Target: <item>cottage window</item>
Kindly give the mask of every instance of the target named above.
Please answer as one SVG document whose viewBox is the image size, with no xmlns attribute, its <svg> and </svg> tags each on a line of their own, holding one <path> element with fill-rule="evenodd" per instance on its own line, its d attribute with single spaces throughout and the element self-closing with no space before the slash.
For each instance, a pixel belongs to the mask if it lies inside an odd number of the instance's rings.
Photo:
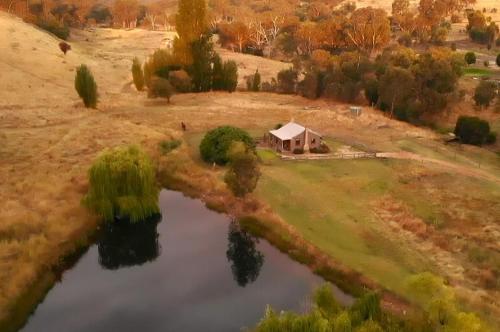
<svg viewBox="0 0 500 332">
<path fill-rule="evenodd" d="M 300 145 L 301 143 L 300 139 L 297 139 L 295 143 L 296 145 Z"/>
<path fill-rule="evenodd" d="M 312 138 L 311 142 L 312 144 L 316 143 L 316 139 L 314 138 Z"/>
</svg>

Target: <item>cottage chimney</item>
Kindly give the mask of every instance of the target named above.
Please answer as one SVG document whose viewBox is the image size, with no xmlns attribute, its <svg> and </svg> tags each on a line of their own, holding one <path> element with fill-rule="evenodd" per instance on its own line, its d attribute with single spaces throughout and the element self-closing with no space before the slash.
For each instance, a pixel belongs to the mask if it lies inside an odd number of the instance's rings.
<svg viewBox="0 0 500 332">
<path fill-rule="evenodd" d="M 304 152 L 309 152 L 310 148 L 309 150 L 309 129 L 307 128 L 305 128 L 305 141 L 303 149 L 304 149 Z"/>
</svg>

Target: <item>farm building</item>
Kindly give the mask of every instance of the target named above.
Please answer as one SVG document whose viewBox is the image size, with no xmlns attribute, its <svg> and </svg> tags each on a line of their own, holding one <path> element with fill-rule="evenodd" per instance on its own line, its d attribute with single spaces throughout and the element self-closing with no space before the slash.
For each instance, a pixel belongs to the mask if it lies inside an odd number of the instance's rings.
<svg viewBox="0 0 500 332">
<path fill-rule="evenodd" d="M 278 129 L 269 131 L 269 146 L 280 152 L 292 152 L 297 149 L 306 151 L 306 152 L 313 148 L 319 148 L 322 142 L 322 136 L 318 133 L 310 129 L 293 122 L 290 122 Z"/>
</svg>

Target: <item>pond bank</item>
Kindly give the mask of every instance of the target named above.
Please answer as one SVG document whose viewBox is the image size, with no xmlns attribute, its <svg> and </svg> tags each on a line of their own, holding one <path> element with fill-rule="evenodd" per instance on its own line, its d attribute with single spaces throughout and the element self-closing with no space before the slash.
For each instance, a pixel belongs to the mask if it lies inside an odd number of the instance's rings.
<svg viewBox="0 0 500 332">
<path fill-rule="evenodd" d="M 252 327 L 260 320 L 268 304 L 277 310 L 291 310 L 300 312 L 307 309 L 307 296 L 323 281 L 305 266 L 295 262 L 265 241 L 260 241 L 244 230 L 229 216 L 211 211 L 199 200 L 185 197 L 182 193 L 162 190 L 159 199 L 162 216 L 136 224 L 105 224 L 96 237 L 96 241 L 60 279 L 37 308 L 21 331 L 26 332 L 45 330 L 50 331 L 97 332 L 115 330 L 127 332 L 142 329 L 149 331 L 198 331 L 208 328 L 223 332 L 232 332 L 244 327 Z M 352 304 L 353 298 L 343 293 L 333 285 L 333 292 L 339 302 L 345 306 Z"/>
<path fill-rule="evenodd" d="M 243 199 L 234 197 L 222 181 L 222 171 L 215 169 L 211 170 L 190 158 L 188 153 L 182 153 L 182 151 L 177 151 L 166 156 L 159 156 L 159 179 L 163 186 L 170 189 L 182 192 L 189 196 L 201 199 L 207 207 L 216 211 L 226 213 L 239 220 L 243 227 L 257 236 L 265 238 L 274 246 L 295 260 L 309 267 L 312 271 L 336 285 L 344 291 L 354 296 L 360 296 L 368 290 L 375 290 L 381 293 L 383 307 L 390 312 L 398 316 L 402 316 L 416 309 L 400 296 L 387 290 L 372 280 L 340 263 L 312 244 L 305 241 L 297 231 L 278 216 L 268 205 L 251 195 Z M 187 147 L 183 146 L 181 150 Z"/>
</svg>

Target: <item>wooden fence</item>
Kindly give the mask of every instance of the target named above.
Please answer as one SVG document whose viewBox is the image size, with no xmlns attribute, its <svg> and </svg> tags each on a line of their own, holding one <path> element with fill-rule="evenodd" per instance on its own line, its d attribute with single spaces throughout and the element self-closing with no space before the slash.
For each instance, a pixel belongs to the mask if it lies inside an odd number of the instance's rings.
<svg viewBox="0 0 500 332">
<path fill-rule="evenodd" d="M 281 155 L 281 160 L 316 160 L 339 159 L 348 159 L 371 158 L 376 158 L 377 154 L 373 152 L 354 152 L 350 153 L 345 153 L 323 154 L 313 154 L 291 155 Z"/>
</svg>

